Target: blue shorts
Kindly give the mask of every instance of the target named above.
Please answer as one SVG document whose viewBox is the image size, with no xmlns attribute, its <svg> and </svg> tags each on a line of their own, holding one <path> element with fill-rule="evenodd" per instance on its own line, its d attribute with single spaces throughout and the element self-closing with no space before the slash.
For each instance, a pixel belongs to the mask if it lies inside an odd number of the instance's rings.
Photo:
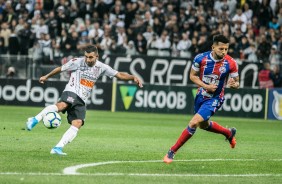
<svg viewBox="0 0 282 184">
<path fill-rule="evenodd" d="M 205 98 L 201 95 L 197 95 L 195 99 L 194 107 L 194 111 L 195 115 L 197 113 L 203 117 L 204 121 L 205 121 L 209 120 L 212 115 L 220 108 L 224 101 L 224 99 L 218 98 Z"/>
</svg>

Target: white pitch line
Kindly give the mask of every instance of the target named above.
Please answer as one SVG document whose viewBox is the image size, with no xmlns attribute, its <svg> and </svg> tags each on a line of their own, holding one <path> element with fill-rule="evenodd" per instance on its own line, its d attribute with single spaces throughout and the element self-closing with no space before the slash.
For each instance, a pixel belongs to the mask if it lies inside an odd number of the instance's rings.
<svg viewBox="0 0 282 184">
<path fill-rule="evenodd" d="M 65 168 L 63 171 L 64 174 L 72 175 L 76 175 L 83 174 L 76 171 L 79 169 L 89 167 L 94 167 L 102 165 L 116 164 L 123 163 L 147 163 L 160 162 L 164 162 L 161 160 L 148 160 L 146 161 L 112 161 L 102 162 L 83 164 L 77 165 Z M 257 159 L 195 159 L 193 160 L 174 160 L 174 162 L 208 162 L 225 161 L 260 161 Z M 269 159 L 266 161 L 282 161 L 282 159 Z"/>
<path fill-rule="evenodd" d="M 157 177 L 199 177 L 203 176 L 208 177 L 281 177 L 282 175 L 281 173 L 275 174 L 267 174 L 269 173 L 263 174 L 193 174 L 189 173 L 185 174 L 161 174 L 157 173 L 153 174 L 149 173 L 81 173 L 77 172 L 77 170 L 82 168 L 89 167 L 94 167 L 102 165 L 116 164 L 123 163 L 149 163 L 164 162 L 161 160 L 147 160 L 142 161 L 115 161 L 99 162 L 95 163 L 83 164 L 78 165 L 65 168 L 62 173 L 39 173 L 41 172 L 33 173 L 11 172 L 0 172 L 0 175 L 18 175 L 41 176 L 65 176 L 69 175 L 90 176 L 135 176 L 148 177 L 152 176 Z M 196 159 L 192 160 L 174 160 L 174 162 L 206 162 L 227 161 L 282 161 L 282 159 L 269 159 L 265 160 L 255 159 Z"/>
<path fill-rule="evenodd" d="M 282 177 L 282 174 L 161 174 L 155 173 L 157 174 L 141 173 L 143 174 L 139 173 L 79 173 L 75 174 L 71 174 L 71 175 L 80 176 L 129 176 L 148 177 Z M 25 175 L 32 176 L 67 176 L 70 174 L 56 173 L 25 173 L 9 172 L 4 173 L 6 172 L 1 173 L 0 171 L 0 175 L 14 175 L 27 176 Z"/>
</svg>

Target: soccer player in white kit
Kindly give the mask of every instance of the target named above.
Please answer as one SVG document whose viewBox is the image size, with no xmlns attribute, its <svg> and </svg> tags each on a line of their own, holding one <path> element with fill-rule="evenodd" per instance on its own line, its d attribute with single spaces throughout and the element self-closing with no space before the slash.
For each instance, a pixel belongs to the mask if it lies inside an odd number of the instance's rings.
<svg viewBox="0 0 282 184">
<path fill-rule="evenodd" d="M 55 105 L 51 105 L 46 107 L 38 114 L 34 117 L 29 118 L 26 124 L 26 130 L 31 131 L 43 118 L 43 116 L 49 112 L 67 112 L 67 117 L 69 124 L 71 124 L 70 128 L 65 132 L 61 139 L 55 147 L 51 150 L 50 154 L 67 155 L 63 151 L 63 147 L 72 141 L 77 135 L 79 129 L 83 126 L 86 112 L 86 101 L 91 94 L 91 92 L 96 82 L 99 77 L 105 75 L 111 78 L 115 77 L 122 80 L 131 80 L 135 82 L 139 87 L 143 87 L 140 79 L 135 76 L 123 72 L 119 72 L 113 69 L 109 66 L 97 60 L 99 58 L 97 47 L 93 45 L 85 47 L 85 56 L 81 58 L 76 58 L 72 59 L 65 64 L 61 66 L 56 68 L 46 75 L 40 77 L 39 82 L 43 83 L 49 78 L 61 72 L 71 72 L 71 75 L 69 81 L 64 90 L 59 101 Z"/>
</svg>

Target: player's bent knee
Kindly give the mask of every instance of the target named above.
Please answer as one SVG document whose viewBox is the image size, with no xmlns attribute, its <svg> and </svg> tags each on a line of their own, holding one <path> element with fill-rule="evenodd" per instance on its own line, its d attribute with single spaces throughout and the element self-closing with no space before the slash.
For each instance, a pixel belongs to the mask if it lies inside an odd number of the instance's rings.
<svg viewBox="0 0 282 184">
<path fill-rule="evenodd" d="M 71 125 L 76 127 L 79 128 L 83 125 L 83 121 L 79 119 L 75 120 L 74 119 L 71 123 Z"/>
<path fill-rule="evenodd" d="M 192 121 L 192 119 L 189 123 L 189 127 L 193 128 L 197 128 L 199 126 L 199 122 L 195 121 Z"/>
</svg>

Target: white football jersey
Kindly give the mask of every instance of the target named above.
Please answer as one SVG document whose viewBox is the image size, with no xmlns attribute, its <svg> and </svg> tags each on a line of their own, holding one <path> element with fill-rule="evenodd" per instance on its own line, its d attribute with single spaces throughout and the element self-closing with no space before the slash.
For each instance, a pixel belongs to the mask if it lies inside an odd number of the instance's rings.
<svg viewBox="0 0 282 184">
<path fill-rule="evenodd" d="M 91 94 L 91 92 L 95 84 L 95 83 L 99 77 L 105 75 L 111 78 L 113 78 L 118 72 L 107 65 L 97 60 L 95 65 L 91 67 L 90 67 L 85 63 L 85 59 L 84 57 L 82 58 L 74 58 L 68 61 L 66 64 L 62 65 L 61 71 L 64 72 L 71 72 L 71 75 L 69 81 L 64 90 L 64 91 L 68 91 L 76 93 L 86 104 L 86 101 Z"/>
</svg>

